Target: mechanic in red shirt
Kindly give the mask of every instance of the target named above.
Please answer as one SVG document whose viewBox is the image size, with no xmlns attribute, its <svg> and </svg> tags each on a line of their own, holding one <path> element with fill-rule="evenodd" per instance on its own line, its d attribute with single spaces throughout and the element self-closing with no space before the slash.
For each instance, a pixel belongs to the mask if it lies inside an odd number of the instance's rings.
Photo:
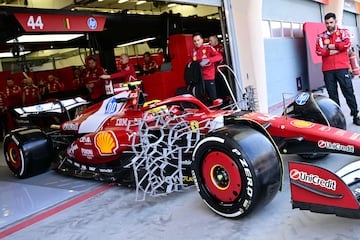
<svg viewBox="0 0 360 240">
<path fill-rule="evenodd" d="M 227 69 L 223 67 L 218 70 L 217 66 L 226 64 L 225 51 L 224 46 L 215 35 L 213 35 L 209 37 L 209 43 L 216 51 L 222 55 L 222 60 L 214 63 L 215 67 L 216 74 L 215 75 L 215 81 L 217 93 L 218 97 L 222 98 L 224 100 L 229 101 L 230 99 L 230 93 L 228 88 L 227 87 L 221 74 L 222 73 L 225 73 Z M 221 73 L 219 72 L 220 69 Z"/>
<path fill-rule="evenodd" d="M 324 82 L 330 98 L 338 104 L 340 105 L 337 88 L 339 83 L 342 92 L 350 109 L 354 124 L 360 126 L 360 119 L 358 115 L 358 108 L 353 88 L 351 75 L 349 72 L 349 61 L 348 50 L 351 45 L 349 32 L 345 29 L 342 29 L 337 26 L 336 14 L 332 13 L 327 13 L 324 18 L 327 30 L 318 35 L 318 39 L 316 45 L 316 54 L 322 57 L 322 69 L 324 76 Z"/>
<path fill-rule="evenodd" d="M 120 68 L 119 72 L 108 75 L 108 74 L 101 75 L 100 78 L 105 79 L 116 79 L 115 82 L 129 82 L 137 80 L 135 70 L 133 65 L 129 63 L 129 58 L 128 54 L 124 53 L 120 55 L 121 68 Z"/>
<path fill-rule="evenodd" d="M 57 93 L 63 90 L 64 87 L 63 86 L 60 82 L 54 75 L 50 74 L 49 76 L 48 74 L 48 81 L 47 85 L 48 93 L 50 94 Z"/>
<path fill-rule="evenodd" d="M 215 68 L 214 63 L 222 60 L 221 54 L 216 51 L 212 46 L 203 44 L 203 36 L 199 33 L 193 33 L 193 41 L 195 48 L 193 49 L 192 58 L 193 61 L 198 61 L 202 68 L 203 77 L 205 85 L 205 89 L 211 101 L 214 101 L 217 97 L 215 82 Z"/>
<path fill-rule="evenodd" d="M 46 83 L 43 78 L 41 78 L 38 83 L 39 92 L 41 99 L 41 100 L 45 100 L 48 94 L 47 84 Z"/>
<path fill-rule="evenodd" d="M 13 78 L 11 77 L 10 76 L 7 80 L 7 85 L 5 89 L 5 92 L 7 100 L 7 107 L 10 108 L 18 107 L 22 105 L 22 90 L 20 86 L 16 85 Z"/>
<path fill-rule="evenodd" d="M 4 133 L 5 135 L 8 131 L 7 126 L 7 118 L 6 109 L 7 111 L 6 95 L 4 92 L 0 92 L 0 142 L 2 142 L 4 138 Z"/>
<path fill-rule="evenodd" d="M 97 60 L 94 56 L 90 56 L 87 61 L 87 65 L 85 79 L 85 84 L 90 94 L 90 99 L 94 101 L 99 100 L 101 100 L 104 95 L 105 97 L 105 82 L 99 77 L 101 76 L 105 74 L 105 73 L 104 69 L 100 66 L 98 65 Z"/>
<path fill-rule="evenodd" d="M 150 52 L 145 52 L 144 55 L 144 62 L 142 66 L 142 70 L 144 75 L 150 74 L 156 72 L 158 69 L 159 68 L 157 63 L 153 60 L 151 60 L 151 57 Z"/>
<path fill-rule="evenodd" d="M 16 128 L 16 122 L 15 120 L 17 116 L 13 110 L 14 108 L 19 107 L 22 105 L 22 90 L 20 86 L 16 85 L 13 78 L 9 77 L 7 80 L 7 85 L 5 89 L 6 100 L 7 112 L 6 110 L 7 121 L 7 125 L 8 129 L 6 130 L 10 130 Z"/>
<path fill-rule="evenodd" d="M 40 95 L 39 88 L 33 84 L 33 82 L 32 78 L 25 78 L 24 81 L 25 85 L 22 92 L 23 92 L 22 101 L 23 99 L 23 105 L 33 105 L 39 103 L 40 99 Z"/>
<path fill-rule="evenodd" d="M 209 43 L 217 52 L 221 54 L 222 58 L 220 61 L 214 63 L 215 67 L 216 71 L 217 70 L 217 66 L 221 65 L 226 64 L 225 57 L 225 50 L 223 45 L 215 35 L 213 35 L 209 37 Z M 221 71 L 224 71 L 224 69 L 221 69 Z"/>
</svg>

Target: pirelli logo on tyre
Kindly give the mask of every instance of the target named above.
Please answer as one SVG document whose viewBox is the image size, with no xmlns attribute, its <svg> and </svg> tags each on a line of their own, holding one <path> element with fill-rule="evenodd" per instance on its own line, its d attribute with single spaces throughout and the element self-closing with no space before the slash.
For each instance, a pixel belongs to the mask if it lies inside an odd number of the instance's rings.
<svg viewBox="0 0 360 240">
<path fill-rule="evenodd" d="M 336 191 L 336 181 L 332 179 L 324 179 L 319 176 L 315 174 L 310 173 L 310 174 L 306 172 L 298 170 L 299 169 L 291 169 L 290 173 L 289 175 L 291 179 L 302 182 L 310 184 L 331 190 Z"/>
<path fill-rule="evenodd" d="M 327 149 L 332 150 L 345 152 L 354 153 L 355 149 L 353 145 L 343 145 L 339 143 L 335 143 L 323 140 L 319 140 L 318 143 L 317 142 L 319 148 L 323 149 Z"/>
</svg>

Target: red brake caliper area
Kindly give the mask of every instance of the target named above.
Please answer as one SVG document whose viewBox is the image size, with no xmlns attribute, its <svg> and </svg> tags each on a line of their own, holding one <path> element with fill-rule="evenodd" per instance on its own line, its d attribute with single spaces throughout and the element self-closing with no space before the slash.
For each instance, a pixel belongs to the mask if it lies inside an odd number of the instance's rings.
<svg viewBox="0 0 360 240">
<path fill-rule="evenodd" d="M 16 144 L 12 142 L 10 142 L 7 148 L 7 152 L 9 156 L 9 161 L 12 166 L 17 169 L 20 168 L 21 162 L 21 158 L 19 150 Z"/>
<path fill-rule="evenodd" d="M 242 185 L 241 176 L 238 168 L 234 161 L 230 157 L 224 153 L 219 151 L 214 151 L 207 154 L 203 162 L 202 169 L 202 174 L 204 179 L 205 185 L 213 196 L 219 200 L 223 202 L 233 202 L 240 194 Z"/>
</svg>

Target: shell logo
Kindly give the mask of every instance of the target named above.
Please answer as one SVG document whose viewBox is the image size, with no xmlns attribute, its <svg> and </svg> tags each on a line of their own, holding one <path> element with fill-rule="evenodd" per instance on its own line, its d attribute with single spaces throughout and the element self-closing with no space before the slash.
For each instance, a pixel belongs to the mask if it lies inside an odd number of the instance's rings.
<svg viewBox="0 0 360 240">
<path fill-rule="evenodd" d="M 118 148 L 118 143 L 115 134 L 111 131 L 104 131 L 106 132 L 101 132 L 96 135 L 95 138 L 95 145 L 101 155 L 113 155 Z"/>
<path fill-rule="evenodd" d="M 311 122 L 300 120 L 294 120 L 290 122 L 291 125 L 295 127 L 302 128 L 312 128 L 315 124 Z"/>
</svg>

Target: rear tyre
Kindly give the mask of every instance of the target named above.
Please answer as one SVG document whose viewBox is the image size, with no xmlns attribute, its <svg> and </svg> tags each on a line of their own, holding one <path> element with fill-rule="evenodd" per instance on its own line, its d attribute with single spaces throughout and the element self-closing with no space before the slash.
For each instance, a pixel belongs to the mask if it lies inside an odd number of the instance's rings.
<svg viewBox="0 0 360 240">
<path fill-rule="evenodd" d="M 4 142 L 4 149 L 5 159 L 7 164 L 9 168 L 14 174 L 16 176 L 20 178 L 25 178 L 39 174 L 44 172 L 48 170 L 50 166 L 52 159 L 52 147 L 51 140 L 39 129 L 19 129 L 13 131 L 5 137 Z"/>
<path fill-rule="evenodd" d="M 270 140 L 261 133 L 247 126 L 238 126 L 233 125 L 219 130 L 209 135 L 199 142 L 194 151 L 193 158 L 192 170 L 194 181 L 201 196 L 206 204 L 216 213 L 224 217 L 231 218 L 236 218 L 244 216 L 256 208 L 264 205 L 271 201 L 280 188 L 282 177 L 282 166 L 280 156 Z"/>
</svg>

